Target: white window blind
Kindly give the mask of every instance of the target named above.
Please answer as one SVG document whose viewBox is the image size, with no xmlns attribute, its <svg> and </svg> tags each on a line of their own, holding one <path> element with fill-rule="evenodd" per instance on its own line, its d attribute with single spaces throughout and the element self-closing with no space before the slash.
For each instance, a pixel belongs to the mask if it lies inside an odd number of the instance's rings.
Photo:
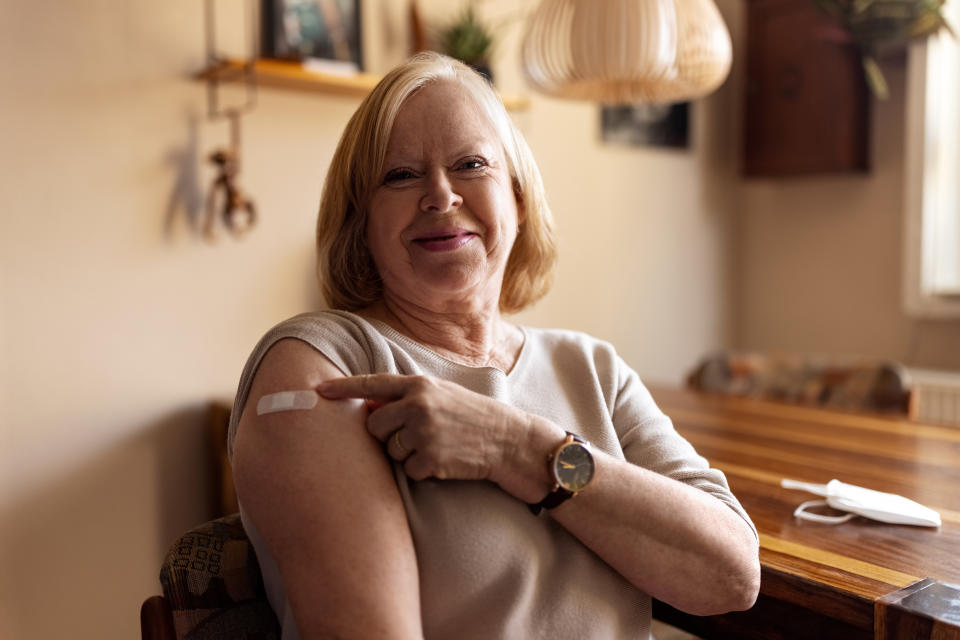
<svg viewBox="0 0 960 640">
<path fill-rule="evenodd" d="M 960 316 L 960 44 L 947 31 L 911 47 L 908 74 L 906 192 L 906 242 L 905 297 L 908 311 L 921 316 Z M 960 0 L 950 0 L 943 9 L 950 25 L 960 25 Z"/>
</svg>

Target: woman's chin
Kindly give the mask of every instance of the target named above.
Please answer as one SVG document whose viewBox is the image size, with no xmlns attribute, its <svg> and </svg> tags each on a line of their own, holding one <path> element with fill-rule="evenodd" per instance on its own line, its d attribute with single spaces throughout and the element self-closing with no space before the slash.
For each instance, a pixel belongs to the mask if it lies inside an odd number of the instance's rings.
<svg viewBox="0 0 960 640">
<path fill-rule="evenodd" d="M 420 306 L 431 308 L 442 308 L 449 310 L 450 304 L 459 307 L 466 311 L 468 307 L 472 308 L 479 302 L 485 298 L 484 293 L 488 291 L 499 291 L 499 286 L 495 287 L 481 278 L 476 277 L 475 273 L 458 274 L 454 269 L 443 273 L 418 278 L 415 286 L 407 288 L 407 295 L 400 296 L 408 299 L 419 301 Z M 395 290 L 394 294 L 401 293 Z"/>
<path fill-rule="evenodd" d="M 484 283 L 488 277 L 487 271 L 483 265 L 474 260 L 439 260 L 428 264 L 419 265 L 415 273 L 417 286 L 426 289 L 455 293 L 457 292 L 471 290 Z"/>
</svg>

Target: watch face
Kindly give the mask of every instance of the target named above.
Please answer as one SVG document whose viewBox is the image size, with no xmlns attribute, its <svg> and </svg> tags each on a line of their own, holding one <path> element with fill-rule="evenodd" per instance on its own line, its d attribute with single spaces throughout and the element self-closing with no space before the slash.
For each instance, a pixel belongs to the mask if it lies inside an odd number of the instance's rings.
<svg viewBox="0 0 960 640">
<path fill-rule="evenodd" d="M 554 471 L 556 479 L 560 486 L 572 492 L 577 492 L 583 489 L 590 481 L 594 472 L 594 461 L 589 449 L 580 443 L 574 442 L 563 447 L 558 454 L 554 462 Z"/>
</svg>

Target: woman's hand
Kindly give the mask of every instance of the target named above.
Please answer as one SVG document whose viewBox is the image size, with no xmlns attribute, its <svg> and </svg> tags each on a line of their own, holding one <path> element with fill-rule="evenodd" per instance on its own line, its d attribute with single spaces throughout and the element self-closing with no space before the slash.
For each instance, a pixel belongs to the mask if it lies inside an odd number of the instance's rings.
<svg viewBox="0 0 960 640">
<path fill-rule="evenodd" d="M 457 384 L 432 377 L 386 374 L 374 374 L 332 379 L 318 386 L 317 391 L 327 399 L 364 398 L 370 410 L 366 423 L 367 430 L 385 445 L 389 456 L 404 463 L 404 471 L 411 479 L 421 480 L 425 478 L 491 480 L 516 497 L 529 502 L 541 499 L 549 489 L 549 480 L 544 462 L 551 442 L 562 440 L 563 432 L 557 426 L 545 431 L 543 422 L 517 409 L 471 391 Z M 539 439 L 543 444 L 533 445 Z"/>
</svg>

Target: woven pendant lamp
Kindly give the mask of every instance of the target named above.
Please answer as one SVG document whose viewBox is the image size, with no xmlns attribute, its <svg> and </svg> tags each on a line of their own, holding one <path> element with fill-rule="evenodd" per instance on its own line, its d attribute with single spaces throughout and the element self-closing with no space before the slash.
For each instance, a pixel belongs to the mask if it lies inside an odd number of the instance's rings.
<svg viewBox="0 0 960 640">
<path fill-rule="evenodd" d="M 522 47 L 523 68 L 528 82 L 543 93 L 557 97 L 595 101 L 606 104 L 625 104 L 678 102 L 703 96 L 715 90 L 728 76 L 732 59 L 731 37 L 713 0 L 542 0 L 530 18 Z"/>
</svg>

